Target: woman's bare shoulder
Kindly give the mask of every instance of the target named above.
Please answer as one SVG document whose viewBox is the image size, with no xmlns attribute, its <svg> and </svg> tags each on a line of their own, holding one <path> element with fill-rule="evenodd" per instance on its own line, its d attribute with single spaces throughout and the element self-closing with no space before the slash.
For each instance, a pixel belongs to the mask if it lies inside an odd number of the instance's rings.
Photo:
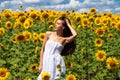
<svg viewBox="0 0 120 80">
<path fill-rule="evenodd" d="M 47 32 L 45 33 L 49 35 L 55 33 L 52 31 L 46 31 Z"/>
</svg>

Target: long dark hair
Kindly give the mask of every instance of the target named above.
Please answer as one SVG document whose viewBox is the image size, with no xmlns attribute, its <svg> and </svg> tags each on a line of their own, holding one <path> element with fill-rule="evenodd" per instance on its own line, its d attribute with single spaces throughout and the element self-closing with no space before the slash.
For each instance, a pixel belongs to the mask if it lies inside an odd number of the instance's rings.
<svg viewBox="0 0 120 80">
<path fill-rule="evenodd" d="M 69 43 L 65 44 L 64 48 L 61 53 L 62 56 L 71 55 L 74 51 L 76 47 L 75 39 Z M 67 24 L 65 19 L 68 19 L 70 23 L 71 24 L 70 20 L 67 18 L 63 16 L 59 18 L 59 20 L 63 20 L 64 21 L 63 25 L 65 28 L 63 30 L 63 37 L 70 37 L 72 34 Z"/>
</svg>

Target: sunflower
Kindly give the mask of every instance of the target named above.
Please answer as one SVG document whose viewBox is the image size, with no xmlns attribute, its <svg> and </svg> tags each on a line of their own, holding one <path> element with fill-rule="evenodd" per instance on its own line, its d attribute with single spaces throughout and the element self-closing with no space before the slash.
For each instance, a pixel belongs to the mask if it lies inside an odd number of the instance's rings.
<svg viewBox="0 0 120 80">
<path fill-rule="evenodd" d="M 1 19 L 0 22 L 0 28 L 2 24 L 2 23 Z"/>
<path fill-rule="evenodd" d="M 97 38 L 96 40 L 95 38 L 94 44 L 95 42 L 95 46 L 100 47 L 103 45 L 103 40 L 99 38 Z"/>
<path fill-rule="evenodd" d="M 47 25 L 49 26 L 54 24 L 53 23 L 52 21 L 48 21 Z"/>
<path fill-rule="evenodd" d="M 38 70 L 38 65 L 39 64 L 35 63 L 30 65 L 30 69 L 31 71 L 35 71 Z"/>
<path fill-rule="evenodd" d="M 82 25 L 83 25 L 87 26 L 88 24 L 88 19 L 87 18 L 83 18 L 82 21 Z"/>
<path fill-rule="evenodd" d="M 116 24 L 116 23 L 117 22 L 113 21 L 109 24 L 114 28 L 115 28 Z"/>
<path fill-rule="evenodd" d="M 20 5 L 19 8 L 22 9 L 23 9 L 23 5 Z"/>
<path fill-rule="evenodd" d="M 40 13 L 43 13 L 44 11 L 44 9 L 40 9 Z"/>
<path fill-rule="evenodd" d="M 33 43 L 35 44 L 38 44 L 38 39 L 33 39 Z"/>
<path fill-rule="evenodd" d="M 73 63 L 70 61 L 67 62 L 67 67 L 72 68 L 73 68 Z"/>
<path fill-rule="evenodd" d="M 35 51 L 35 54 L 38 54 L 38 46 L 36 46 L 35 49 L 34 53 Z"/>
<path fill-rule="evenodd" d="M 76 23 L 77 22 L 81 22 L 82 18 L 81 20 L 81 16 L 77 15 L 75 18 Z"/>
<path fill-rule="evenodd" d="M 19 22 L 15 22 L 13 28 L 16 29 L 21 29 L 22 28 L 22 24 Z"/>
<path fill-rule="evenodd" d="M 50 25 L 49 28 L 51 30 L 55 27 L 52 25 Z"/>
<path fill-rule="evenodd" d="M 33 24 L 33 19 L 31 18 L 27 18 L 26 21 L 29 22 L 30 26 L 30 28 Z"/>
<path fill-rule="evenodd" d="M 0 46 L 0 51 L 4 49 L 4 47 L 1 43 Z"/>
<path fill-rule="evenodd" d="M 2 17 L 2 16 L 1 12 L 0 15 L 0 21 Z"/>
<path fill-rule="evenodd" d="M 35 31 L 33 34 L 33 39 L 36 39 L 37 40 L 39 36 Z"/>
<path fill-rule="evenodd" d="M 47 72 L 43 72 L 41 76 L 42 80 L 50 80 L 51 75 Z"/>
<path fill-rule="evenodd" d="M 4 28 L 0 28 L 0 35 L 4 35 L 5 33 L 5 32 Z"/>
<path fill-rule="evenodd" d="M 23 80 L 33 80 L 30 78 L 26 78 Z"/>
<path fill-rule="evenodd" d="M 32 35 L 30 32 L 26 31 L 24 31 L 23 34 L 25 36 L 25 40 L 28 41 L 31 39 Z"/>
<path fill-rule="evenodd" d="M 108 34 L 108 39 L 109 39 L 113 37 L 113 34 Z"/>
<path fill-rule="evenodd" d="M 97 18 L 96 17 L 94 21 L 96 25 L 100 25 L 101 23 L 101 19 L 102 18 L 98 17 Z"/>
<path fill-rule="evenodd" d="M 103 17 L 104 16 L 103 13 L 99 13 L 98 12 L 97 17 Z"/>
<path fill-rule="evenodd" d="M 66 80 L 76 80 L 76 79 L 75 75 L 70 74 L 70 76 L 69 74 L 66 78 Z"/>
<path fill-rule="evenodd" d="M 114 17 L 117 19 L 114 20 L 119 21 L 120 21 L 120 17 L 118 16 Z"/>
<path fill-rule="evenodd" d="M 6 68 L 0 68 L 0 80 L 5 80 L 9 77 L 10 73 Z"/>
<path fill-rule="evenodd" d="M 72 13 L 76 12 L 75 8 L 74 10 L 73 8 Z"/>
<path fill-rule="evenodd" d="M 10 11 L 9 13 L 8 11 L 4 13 L 4 17 L 8 19 L 11 18 L 12 15 Z"/>
<path fill-rule="evenodd" d="M 103 37 L 105 33 L 104 29 L 102 28 L 97 28 L 95 31 L 96 35 L 99 35 L 97 36 Z"/>
<path fill-rule="evenodd" d="M 104 61 L 106 58 L 106 52 L 102 50 L 98 50 L 95 55 L 98 61 Z"/>
<path fill-rule="evenodd" d="M 37 19 L 37 13 L 34 11 L 30 13 L 29 16 L 31 18 L 34 20 Z"/>
<path fill-rule="evenodd" d="M 102 26 L 104 27 L 100 27 L 102 28 L 104 32 L 109 32 L 109 30 L 108 26 Z"/>
<path fill-rule="evenodd" d="M 95 32 L 95 29 L 92 27 L 89 29 L 93 32 Z"/>
<path fill-rule="evenodd" d="M 23 24 L 23 27 L 26 29 L 30 28 L 30 23 L 27 21 L 26 20 Z"/>
<path fill-rule="evenodd" d="M 49 16 L 47 12 L 43 12 L 41 16 L 42 16 L 42 19 L 47 19 Z"/>
<path fill-rule="evenodd" d="M 111 18 L 113 14 L 112 12 L 107 12 L 107 16 Z"/>
<path fill-rule="evenodd" d="M 118 68 L 120 63 L 119 62 L 115 57 L 108 57 L 106 61 L 107 67 L 109 69 L 117 69 Z"/>
<path fill-rule="evenodd" d="M 30 8 L 29 11 L 30 13 L 35 11 L 35 9 L 34 8 Z"/>
<path fill-rule="evenodd" d="M 18 34 L 17 36 L 16 34 L 15 40 L 18 42 L 24 42 L 25 40 L 25 36 L 22 34 Z"/>
<path fill-rule="evenodd" d="M 40 33 L 39 36 L 39 40 L 42 41 L 44 40 L 45 34 L 46 33 Z"/>
<path fill-rule="evenodd" d="M 20 23 L 24 23 L 25 19 L 26 21 L 26 16 L 20 16 L 18 19 L 18 20 Z"/>
<path fill-rule="evenodd" d="M 87 28 L 87 25 L 84 25 L 83 23 L 82 28 Z"/>
<path fill-rule="evenodd" d="M 59 70 L 60 72 L 61 68 L 61 65 L 59 63 L 56 67 L 58 71 Z"/>
<path fill-rule="evenodd" d="M 103 25 L 107 25 L 108 23 L 108 19 L 109 18 L 103 17 L 101 21 L 101 22 Z"/>
<path fill-rule="evenodd" d="M 90 10 L 90 14 L 96 14 L 96 9 L 95 8 L 91 8 Z"/>
<path fill-rule="evenodd" d="M 13 28 L 12 27 L 12 22 L 8 21 L 5 23 L 5 27 L 9 29 Z"/>
<path fill-rule="evenodd" d="M 12 42 L 15 43 L 17 42 L 15 38 L 12 38 Z"/>
<path fill-rule="evenodd" d="M 58 19 L 59 18 L 55 18 L 53 22 L 55 24 Z"/>
<path fill-rule="evenodd" d="M 120 31 L 120 22 L 117 22 L 116 25 L 116 29 Z"/>
<path fill-rule="evenodd" d="M 89 16 L 89 21 L 94 21 L 94 16 Z"/>
</svg>

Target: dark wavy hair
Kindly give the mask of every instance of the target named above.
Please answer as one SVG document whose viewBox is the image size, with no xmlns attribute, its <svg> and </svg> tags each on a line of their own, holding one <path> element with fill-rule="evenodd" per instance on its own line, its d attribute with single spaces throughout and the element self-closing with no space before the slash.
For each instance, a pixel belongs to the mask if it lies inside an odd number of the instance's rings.
<svg viewBox="0 0 120 80">
<path fill-rule="evenodd" d="M 76 47 L 76 45 L 75 38 L 74 40 L 66 44 L 65 44 L 64 48 L 61 53 L 62 57 L 63 56 L 71 55 L 74 51 Z M 65 21 L 63 23 L 64 28 L 65 27 L 63 30 L 63 37 L 70 37 L 72 34 L 67 24 L 65 19 L 68 19 L 70 23 L 71 24 L 70 20 L 67 18 L 63 16 L 57 19 Z"/>
</svg>

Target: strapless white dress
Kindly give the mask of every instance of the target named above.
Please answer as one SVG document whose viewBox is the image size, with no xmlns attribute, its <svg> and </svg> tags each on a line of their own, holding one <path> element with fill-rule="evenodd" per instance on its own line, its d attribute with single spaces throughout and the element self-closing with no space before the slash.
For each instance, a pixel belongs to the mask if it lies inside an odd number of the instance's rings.
<svg viewBox="0 0 120 80">
<path fill-rule="evenodd" d="M 54 80 L 60 77 L 57 75 L 61 75 L 59 74 L 64 73 L 65 75 L 66 71 L 65 64 L 63 59 L 61 55 L 60 54 L 64 47 L 63 45 L 57 42 L 51 40 L 47 40 L 46 45 L 45 43 L 45 48 L 43 58 L 43 68 L 37 79 L 38 80 L 42 80 L 41 77 L 41 76 L 43 72 L 47 72 L 51 75 L 50 80 Z M 57 69 L 57 65 L 60 65 L 61 66 L 61 70 L 59 70 Z"/>
</svg>

